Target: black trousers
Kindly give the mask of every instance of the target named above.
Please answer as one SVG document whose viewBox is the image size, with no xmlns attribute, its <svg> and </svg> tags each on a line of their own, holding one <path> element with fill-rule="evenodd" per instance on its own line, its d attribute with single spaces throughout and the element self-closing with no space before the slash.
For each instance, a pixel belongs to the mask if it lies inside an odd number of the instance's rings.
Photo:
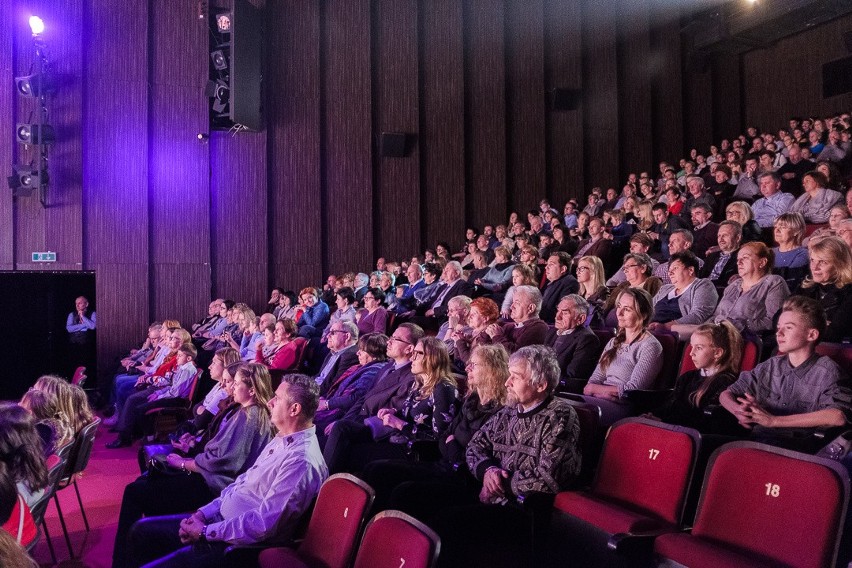
<svg viewBox="0 0 852 568">
<path fill-rule="evenodd" d="M 220 542 L 209 543 L 201 541 L 189 546 L 180 542 L 179 533 L 180 522 L 188 515 L 172 515 L 144 519 L 134 524 L 130 533 L 129 544 L 129 566 L 136 567 L 144 565 L 148 568 L 220 568 L 224 563 L 224 552 L 228 544 Z"/>
<path fill-rule="evenodd" d="M 407 449 L 405 445 L 386 442 L 375 442 L 372 437 L 370 429 L 362 423 L 344 420 L 339 420 L 334 425 L 326 441 L 323 453 L 330 474 L 344 472 L 357 473 L 370 462 L 381 459 L 405 459 Z"/>
<path fill-rule="evenodd" d="M 150 517 L 192 512 L 216 498 L 201 475 L 197 473 L 173 476 L 144 474 L 126 486 L 121 505 L 113 557 L 113 568 L 133 565 L 127 555 L 128 549 L 127 543 L 128 535 L 134 523 L 143 517 Z M 185 513 L 181 518 L 189 516 Z"/>
</svg>

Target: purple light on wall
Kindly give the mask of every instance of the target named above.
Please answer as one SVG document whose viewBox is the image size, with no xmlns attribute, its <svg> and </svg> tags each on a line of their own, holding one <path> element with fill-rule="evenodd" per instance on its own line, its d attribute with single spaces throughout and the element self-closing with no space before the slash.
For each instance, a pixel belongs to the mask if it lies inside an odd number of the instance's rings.
<svg viewBox="0 0 852 568">
<path fill-rule="evenodd" d="M 29 24 L 33 35 L 35 36 L 39 35 L 44 32 L 45 27 L 42 19 L 37 16 L 32 15 L 29 19 Z"/>
</svg>

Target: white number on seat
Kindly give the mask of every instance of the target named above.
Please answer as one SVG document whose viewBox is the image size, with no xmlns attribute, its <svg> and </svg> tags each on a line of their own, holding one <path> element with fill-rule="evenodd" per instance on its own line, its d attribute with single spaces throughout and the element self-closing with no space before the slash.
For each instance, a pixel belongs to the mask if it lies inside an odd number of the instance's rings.
<svg viewBox="0 0 852 568">
<path fill-rule="evenodd" d="M 400 558 L 401 563 L 400 564 L 399 568 L 401 568 L 403 567 L 405 563 L 405 559 L 404 558 Z"/>
<path fill-rule="evenodd" d="M 348 516 L 348 508 L 347 506 L 344 510 L 344 515 L 343 513 L 344 518 L 347 518 Z"/>
<path fill-rule="evenodd" d="M 780 491 L 780 487 L 778 484 L 774 484 L 770 482 L 770 483 L 765 484 L 766 490 L 766 496 L 779 497 Z"/>
<path fill-rule="evenodd" d="M 656 459 L 660 453 L 660 451 L 656 449 L 649 449 L 649 460 L 656 460 Z"/>
</svg>

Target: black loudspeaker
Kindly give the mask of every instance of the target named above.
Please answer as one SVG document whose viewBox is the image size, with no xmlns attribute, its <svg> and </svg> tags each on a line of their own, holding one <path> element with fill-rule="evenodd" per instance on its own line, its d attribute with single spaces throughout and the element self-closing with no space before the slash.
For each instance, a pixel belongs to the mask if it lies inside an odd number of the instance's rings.
<svg viewBox="0 0 852 568">
<path fill-rule="evenodd" d="M 382 157 L 401 158 L 405 157 L 409 154 L 410 146 L 410 140 L 413 140 L 413 136 L 406 133 L 394 132 L 382 132 L 380 140 L 380 153 Z"/>
<path fill-rule="evenodd" d="M 578 109 L 581 101 L 581 91 L 578 89 L 555 88 L 550 91 L 550 106 L 553 111 L 572 111 Z"/>
<path fill-rule="evenodd" d="M 852 54 L 852 31 L 847 31 L 842 34 L 843 40 L 846 47 L 848 53 Z"/>
</svg>

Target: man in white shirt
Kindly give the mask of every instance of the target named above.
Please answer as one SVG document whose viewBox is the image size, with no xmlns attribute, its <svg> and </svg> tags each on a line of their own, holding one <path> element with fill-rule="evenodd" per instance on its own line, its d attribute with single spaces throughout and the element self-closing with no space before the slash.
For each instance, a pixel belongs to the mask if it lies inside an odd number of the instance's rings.
<svg viewBox="0 0 852 568">
<path fill-rule="evenodd" d="M 319 398 L 318 387 L 313 379 L 304 375 L 292 374 L 284 376 L 275 396 L 269 403 L 272 421 L 279 433 L 266 447 L 253 466 L 222 491 L 221 496 L 188 517 L 181 515 L 145 518 L 131 528 L 130 541 L 131 565 L 141 565 L 160 557 L 148 566 L 161 568 L 170 567 L 218 567 L 224 565 L 224 552 L 229 545 L 280 544 L 289 542 L 301 518 L 309 509 L 328 473 L 316 436 L 313 421 Z"/>
</svg>

